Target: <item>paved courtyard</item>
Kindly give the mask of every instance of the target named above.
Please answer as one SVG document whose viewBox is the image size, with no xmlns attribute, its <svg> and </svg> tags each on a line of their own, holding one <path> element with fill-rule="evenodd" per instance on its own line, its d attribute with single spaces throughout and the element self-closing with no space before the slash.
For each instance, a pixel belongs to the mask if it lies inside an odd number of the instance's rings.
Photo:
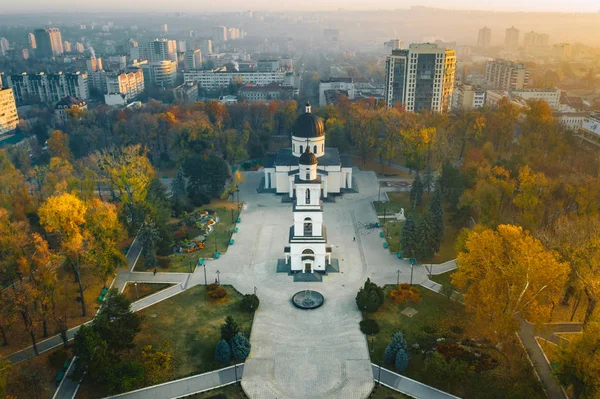
<svg viewBox="0 0 600 399">
<path fill-rule="evenodd" d="M 355 171 L 360 193 L 345 195 L 336 202 L 324 204 L 324 220 L 328 235 L 328 243 L 334 245 L 333 256 L 340 261 L 340 273 L 328 274 L 322 282 L 306 283 L 294 283 L 288 275 L 275 273 L 278 258 L 282 258 L 292 220 L 291 204 L 281 203 L 281 197 L 273 194 L 258 194 L 256 191 L 262 172 L 250 172 L 246 174 L 246 182 L 241 188 L 240 197 L 247 205 L 235 237 L 235 244 L 218 260 L 206 262 L 209 280 L 214 280 L 219 269 L 221 284 L 233 284 L 241 293 L 251 293 L 256 288 L 262 304 L 256 313 L 251 339 L 252 351 L 246 363 L 242 386 L 250 398 L 366 398 L 374 386 L 367 343 L 358 326 L 361 316 L 353 300 L 357 291 L 368 276 L 379 284 L 396 282 L 398 269 L 402 281 L 410 280 L 410 266 L 382 248 L 383 239 L 379 237 L 379 230 L 366 227 L 377 221 L 371 202 L 377 197 L 378 189 L 375 173 Z M 293 294 L 304 289 L 317 290 L 325 296 L 325 303 L 320 309 L 305 311 L 295 308 L 290 301 Z M 203 271 L 199 267 L 188 285 L 204 284 Z M 423 268 L 414 269 L 414 282 L 418 283 L 427 279 Z"/>
</svg>

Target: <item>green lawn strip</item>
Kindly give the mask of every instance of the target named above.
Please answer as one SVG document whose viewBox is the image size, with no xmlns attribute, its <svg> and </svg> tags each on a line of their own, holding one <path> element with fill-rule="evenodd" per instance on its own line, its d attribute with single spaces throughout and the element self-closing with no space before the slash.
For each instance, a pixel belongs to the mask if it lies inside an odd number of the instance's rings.
<svg viewBox="0 0 600 399">
<path fill-rule="evenodd" d="M 137 283 L 137 293 L 135 283 L 131 282 L 126 284 L 123 293 L 130 302 L 134 302 L 140 299 L 153 294 L 162 290 L 170 287 L 174 285 L 169 283 Z"/>
<path fill-rule="evenodd" d="M 455 270 L 450 270 L 452 271 L 447 272 L 437 275 L 431 275 L 430 279 L 435 282 L 439 283 L 443 286 L 451 285 L 455 291 L 456 289 L 457 288 L 453 286 L 451 282 L 451 277 Z"/>
<path fill-rule="evenodd" d="M 190 399 L 248 399 L 238 382 L 238 385 L 234 384 L 229 385 L 186 397 Z"/>
<path fill-rule="evenodd" d="M 411 351 L 408 369 L 401 374 L 448 392 L 448 387 L 436 384 L 435 380 L 425 373 L 425 364 L 426 354 L 421 353 L 421 349 L 412 349 L 412 344 L 419 343 L 421 348 L 428 343 L 435 343 L 438 338 L 444 338 L 446 342 L 454 342 L 459 343 L 470 337 L 464 333 L 467 317 L 464 306 L 445 297 L 417 286 L 421 293 L 421 301 L 417 303 L 396 304 L 390 298 L 390 291 L 396 286 L 385 286 L 386 300 L 377 312 L 369 314 L 368 317 L 377 320 L 381 331 L 375 335 L 374 344 L 374 350 L 371 354 L 371 361 L 395 372 L 394 365 L 383 364 L 383 353 L 393 334 L 397 332 L 402 332 Z M 497 373 L 503 374 L 506 366 L 500 355 L 493 350 L 477 346 L 476 351 L 487 354 L 498 361 L 499 366 L 495 369 L 476 375 L 483 380 L 496 379 L 498 383 L 498 392 L 509 392 L 513 382 L 506 378 L 501 379 L 494 377 Z M 543 397 L 542 390 L 531 369 L 530 374 L 522 377 L 535 393 L 541 395 L 532 397 Z M 410 318 L 401 313 L 407 306 L 417 310 L 417 314 Z M 449 392 L 462 396 L 464 392 Z M 368 337 L 369 349 L 371 346 L 371 337 Z M 479 397 L 472 394 L 470 397 Z"/>
<path fill-rule="evenodd" d="M 147 345 L 158 345 L 165 340 L 169 340 L 180 365 L 174 375 L 175 379 L 219 369 L 228 366 L 214 361 L 214 354 L 216 345 L 220 339 L 220 327 L 227 315 L 231 315 L 237 322 L 242 332 L 249 338 L 251 329 L 251 323 L 248 312 L 240 311 L 240 303 L 242 296 L 230 286 L 223 286 L 227 292 L 227 297 L 215 301 L 209 300 L 205 293 L 205 286 L 196 286 L 166 300 L 156 304 L 139 312 L 144 318 L 141 331 L 135 339 L 136 347 L 133 352 L 133 358 L 138 357 L 143 347 Z"/>
<path fill-rule="evenodd" d="M 422 205 L 415 209 L 410 205 L 409 192 L 388 192 L 389 202 L 383 202 L 373 201 L 378 216 L 383 216 L 384 212 L 388 215 L 396 214 L 403 208 L 406 216 L 411 216 L 416 223 L 420 214 L 428 206 L 429 198 L 425 193 Z M 451 216 L 449 211 L 445 208 L 444 217 L 444 233 L 440 245 L 440 250 L 430 259 L 422 259 L 420 263 L 443 263 L 456 258 L 455 242 L 458 231 L 450 222 Z M 400 236 L 404 223 L 391 218 L 386 218 L 384 223 L 384 218 L 379 218 L 379 222 L 382 224 L 389 247 L 387 248 L 393 253 L 398 252 Z"/>
<path fill-rule="evenodd" d="M 378 385 L 380 384 L 375 383 L 375 387 L 369 396 L 369 399 L 399 399 L 410 398 L 410 397 L 394 390 L 383 385 Z"/>
</svg>

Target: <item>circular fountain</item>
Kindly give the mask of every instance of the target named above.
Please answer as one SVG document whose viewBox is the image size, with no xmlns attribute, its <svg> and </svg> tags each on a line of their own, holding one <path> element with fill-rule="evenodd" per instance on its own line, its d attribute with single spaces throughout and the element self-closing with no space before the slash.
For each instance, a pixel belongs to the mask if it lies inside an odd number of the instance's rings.
<svg viewBox="0 0 600 399">
<path fill-rule="evenodd" d="M 295 306 L 301 309 L 309 310 L 318 308 L 323 304 L 324 300 L 323 295 L 318 292 L 310 290 L 305 290 L 297 292 L 292 298 L 292 301 Z"/>
</svg>

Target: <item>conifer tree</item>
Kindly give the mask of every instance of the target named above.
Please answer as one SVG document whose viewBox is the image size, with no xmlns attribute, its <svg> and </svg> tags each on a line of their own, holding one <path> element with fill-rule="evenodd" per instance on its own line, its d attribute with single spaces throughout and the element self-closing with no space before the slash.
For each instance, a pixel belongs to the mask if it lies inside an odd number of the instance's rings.
<svg viewBox="0 0 600 399">
<path fill-rule="evenodd" d="M 233 358 L 237 360 L 245 360 L 249 354 L 251 349 L 251 345 L 247 338 L 243 335 L 241 333 L 237 333 L 231 340 L 231 345 Z"/>
<path fill-rule="evenodd" d="M 431 213 L 427 209 L 422 214 L 416 229 L 417 248 L 416 253 L 416 258 L 420 260 L 430 258 L 435 254 L 438 243 L 437 236 L 433 222 Z"/>
<path fill-rule="evenodd" d="M 232 357 L 230 345 L 224 340 L 220 340 L 216 347 L 215 354 L 215 360 L 221 363 L 226 364 L 230 362 L 231 362 Z"/>
<path fill-rule="evenodd" d="M 395 363 L 395 367 L 397 371 L 402 372 L 406 370 L 408 366 L 409 358 L 407 351 L 403 348 L 396 353 Z"/>
<path fill-rule="evenodd" d="M 416 226 L 411 216 L 407 216 L 407 217 L 402 230 L 400 240 L 400 249 L 403 256 L 406 257 L 411 258 L 415 256 L 416 252 L 417 241 L 416 236 Z"/>
<path fill-rule="evenodd" d="M 422 201 L 423 189 L 423 185 L 420 176 L 417 171 L 416 177 L 413 182 L 409 197 L 410 201 L 414 208 L 421 205 Z"/>
<path fill-rule="evenodd" d="M 429 205 L 429 211 L 431 214 L 432 222 L 435 230 L 436 236 L 436 245 L 435 249 L 437 253 L 440 247 L 440 243 L 443 237 L 444 233 L 444 218 L 442 200 L 442 194 L 440 184 L 436 184 L 432 199 Z"/>
</svg>

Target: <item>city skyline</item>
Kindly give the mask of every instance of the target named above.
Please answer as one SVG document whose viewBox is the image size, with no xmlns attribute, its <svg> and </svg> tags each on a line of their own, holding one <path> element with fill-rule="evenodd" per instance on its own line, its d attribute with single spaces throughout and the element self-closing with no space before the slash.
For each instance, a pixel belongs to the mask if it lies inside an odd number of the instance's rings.
<svg viewBox="0 0 600 399">
<path fill-rule="evenodd" d="M 351 11 L 368 10 L 392 10 L 409 9 L 413 7 L 428 7 L 452 10 L 506 12 L 534 12 L 585 13 L 600 13 L 600 5 L 592 0 L 578 0 L 566 3 L 555 0 L 548 1 L 538 0 L 532 0 L 525 2 L 514 0 L 508 0 L 502 3 L 486 1 L 464 0 L 454 1 L 450 8 L 447 2 L 439 0 L 425 0 L 418 3 L 400 2 L 389 0 L 381 0 L 369 3 L 366 7 L 364 2 L 356 0 L 345 1 L 341 0 L 331 0 L 327 2 L 308 1 L 300 2 L 295 2 L 288 0 L 281 1 L 275 4 L 267 0 L 256 0 L 250 3 L 239 1 L 223 3 L 215 3 L 207 1 L 197 2 L 189 0 L 178 0 L 171 2 L 167 5 L 163 2 L 151 0 L 147 1 L 136 0 L 125 3 L 115 0 L 106 0 L 101 5 L 94 3 L 82 4 L 73 0 L 57 0 L 50 4 L 42 0 L 25 0 L 4 5 L 4 12 L 16 13 L 21 12 L 28 12 L 32 9 L 43 11 L 49 10 L 56 11 L 72 10 L 83 11 L 139 11 L 139 7 L 143 5 L 145 11 L 156 12 L 166 12 L 179 11 L 174 7 L 181 7 L 181 12 L 220 12 L 243 11 L 247 9 L 258 11 L 328 11 L 340 9 Z"/>
</svg>

